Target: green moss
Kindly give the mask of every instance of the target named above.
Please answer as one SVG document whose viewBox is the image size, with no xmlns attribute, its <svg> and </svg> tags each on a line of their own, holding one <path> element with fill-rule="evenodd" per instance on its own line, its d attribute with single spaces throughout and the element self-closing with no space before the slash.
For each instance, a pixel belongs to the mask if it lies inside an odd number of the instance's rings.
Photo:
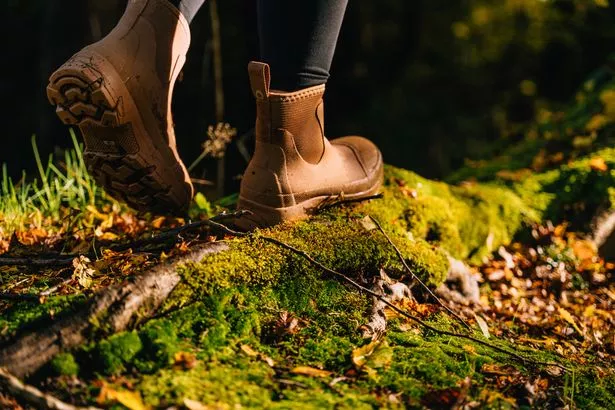
<svg viewBox="0 0 615 410">
<path fill-rule="evenodd" d="M 135 363 L 138 370 L 145 373 L 150 373 L 173 363 L 175 353 L 181 351 L 182 345 L 179 340 L 177 333 L 176 325 L 168 320 L 158 320 L 149 324 L 139 333 L 143 346 L 143 353 Z"/>
<path fill-rule="evenodd" d="M 132 362 L 143 347 L 141 340 L 136 332 L 124 332 L 110 337 L 106 340 L 101 341 L 92 352 L 97 364 L 97 370 L 107 375 L 116 375 L 126 370 L 126 367 Z"/>
<path fill-rule="evenodd" d="M 2 339 L 7 339 L 13 336 L 18 332 L 38 327 L 42 324 L 47 324 L 54 320 L 58 319 L 64 315 L 68 315 L 82 306 L 86 299 L 84 295 L 76 295 L 72 296 L 58 296 L 47 299 L 44 303 L 24 301 L 16 303 L 0 316 L 0 327 L 1 331 L 0 335 Z"/>
<path fill-rule="evenodd" d="M 507 400 L 515 400 L 514 393 L 498 392 L 481 370 L 484 364 L 511 366 L 522 374 L 536 377 L 545 369 L 517 361 L 507 355 L 474 342 L 415 328 L 407 330 L 408 323 L 400 319 L 389 320 L 389 331 L 384 339 L 386 352 L 372 373 L 356 369 L 352 361 L 353 351 L 367 342 L 359 337 L 358 329 L 366 320 L 370 299 L 334 280 L 295 273 L 287 276 L 281 275 L 278 281 L 254 286 L 245 285 L 220 289 L 190 305 L 151 321 L 138 331 L 118 335 L 98 343 L 96 350 L 112 350 L 107 346 L 134 345 L 142 344 L 142 348 L 127 355 L 117 354 L 119 374 L 127 377 L 149 405 L 163 408 L 181 405 L 184 399 L 196 400 L 222 408 L 354 408 L 423 408 L 425 400 L 439 393 L 454 390 L 467 378 L 471 379 L 473 388 L 468 392 L 468 400 L 477 400 L 484 390 L 494 392 L 489 408 L 508 408 Z M 582 408 L 598 408 L 614 398 L 612 391 L 613 376 L 604 377 L 596 384 L 596 375 L 548 352 L 520 346 L 513 342 L 492 337 L 490 343 L 537 361 L 558 361 L 572 368 L 576 375 L 565 386 L 565 377 L 554 381 L 553 390 L 563 396 L 573 391 L 572 400 Z M 431 325 L 444 330 L 459 331 L 459 325 L 444 313 L 437 313 L 426 319 Z M 293 374 L 292 369 L 297 366 L 307 366 L 331 372 L 331 376 L 322 379 Z M 193 353 L 198 360 L 193 366 L 185 367 L 176 363 L 175 354 L 180 351 Z M 328 385 L 334 377 L 348 376 L 332 388 Z M 265 356 L 275 361 L 275 369 L 268 366 Z M 241 348 L 248 345 L 255 355 Z M 294 320 L 294 328 L 287 327 Z M 474 336 L 481 337 L 477 329 Z"/>
<path fill-rule="evenodd" d="M 60 376 L 76 376 L 79 372 L 79 366 L 76 361 L 74 356 L 69 353 L 60 353 L 51 360 L 50 365 L 53 374 Z"/>
</svg>

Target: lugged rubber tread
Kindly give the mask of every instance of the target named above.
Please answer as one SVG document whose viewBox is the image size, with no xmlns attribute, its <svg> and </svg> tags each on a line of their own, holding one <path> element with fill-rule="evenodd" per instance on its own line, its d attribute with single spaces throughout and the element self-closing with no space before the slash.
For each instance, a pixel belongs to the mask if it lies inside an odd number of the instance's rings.
<svg viewBox="0 0 615 410">
<path fill-rule="evenodd" d="M 133 124 L 122 116 L 122 96 L 114 96 L 114 90 L 108 87 L 101 69 L 93 67 L 92 58 L 85 63 L 75 56 L 51 76 L 47 94 L 50 103 L 56 106 L 56 114 L 65 124 L 78 126 L 84 138 L 85 144 L 84 157 L 88 170 L 109 195 L 126 203 L 137 210 L 144 210 L 162 213 L 176 212 L 185 207 L 189 201 L 190 192 L 181 187 L 183 180 L 175 181 L 170 178 L 174 175 L 181 179 L 183 172 L 181 164 L 161 163 L 159 159 L 145 158 L 139 143 L 151 142 L 138 139 L 133 130 Z"/>
</svg>

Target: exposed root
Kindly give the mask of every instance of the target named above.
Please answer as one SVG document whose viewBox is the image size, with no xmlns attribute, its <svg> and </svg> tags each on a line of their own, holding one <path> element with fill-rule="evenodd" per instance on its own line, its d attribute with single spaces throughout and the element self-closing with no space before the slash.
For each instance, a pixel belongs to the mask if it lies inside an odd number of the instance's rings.
<svg viewBox="0 0 615 410">
<path fill-rule="evenodd" d="M 0 387 L 5 389 L 17 398 L 22 400 L 38 409 L 57 410 L 100 410 L 95 407 L 79 407 L 64 402 L 56 398 L 51 395 L 47 394 L 32 386 L 24 383 L 16 377 L 3 368 L 0 368 Z"/>
<path fill-rule="evenodd" d="M 147 318 L 154 314 L 182 278 L 176 270 L 180 264 L 200 261 L 205 255 L 229 249 L 225 242 L 213 242 L 196 248 L 187 254 L 154 267 L 137 278 L 131 283 L 124 283 L 108 288 L 94 297 L 88 305 L 79 311 L 56 322 L 47 327 L 22 335 L 0 350 L 0 367 L 4 367 L 17 376 L 21 377 L 34 373 L 58 353 L 75 347 L 85 342 L 97 331 L 107 334 L 117 333 L 134 325 L 143 317 Z"/>
</svg>

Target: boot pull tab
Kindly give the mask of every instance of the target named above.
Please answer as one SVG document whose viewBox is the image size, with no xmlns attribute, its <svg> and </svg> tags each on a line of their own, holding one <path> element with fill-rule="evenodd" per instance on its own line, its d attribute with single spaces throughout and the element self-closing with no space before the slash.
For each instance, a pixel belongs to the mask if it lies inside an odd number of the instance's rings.
<svg viewBox="0 0 615 410">
<path fill-rule="evenodd" d="M 252 61 L 248 64 L 248 69 L 251 86 L 253 93 L 257 100 L 263 100 L 269 96 L 270 82 L 270 69 L 268 64 L 260 62 Z"/>
</svg>

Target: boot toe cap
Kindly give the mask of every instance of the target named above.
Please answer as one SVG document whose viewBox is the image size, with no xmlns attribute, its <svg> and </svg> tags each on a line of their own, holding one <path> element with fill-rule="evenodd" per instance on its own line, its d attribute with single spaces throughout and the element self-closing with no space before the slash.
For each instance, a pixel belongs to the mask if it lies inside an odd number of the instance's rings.
<svg viewBox="0 0 615 410">
<path fill-rule="evenodd" d="M 368 176 L 379 172 L 379 171 L 383 166 L 382 154 L 376 145 L 366 138 L 358 136 L 348 136 L 346 137 L 338 138 L 330 142 L 334 145 L 341 145 L 346 146 L 354 152 L 362 166 Z"/>
</svg>

